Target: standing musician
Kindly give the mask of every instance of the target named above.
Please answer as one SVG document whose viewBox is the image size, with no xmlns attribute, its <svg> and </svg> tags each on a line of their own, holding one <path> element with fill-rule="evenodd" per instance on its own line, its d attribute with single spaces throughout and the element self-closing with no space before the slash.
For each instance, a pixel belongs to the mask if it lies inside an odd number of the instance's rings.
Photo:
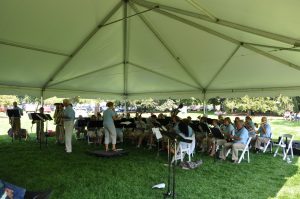
<svg viewBox="0 0 300 199">
<path fill-rule="evenodd" d="M 55 103 L 56 108 L 54 114 L 54 123 L 56 126 L 56 143 L 59 144 L 63 144 L 64 142 L 64 127 L 63 120 L 64 122 L 63 116 L 64 118 L 63 109 L 63 104 L 61 103 Z"/>
<path fill-rule="evenodd" d="M 63 111 L 64 126 L 65 132 L 65 141 L 66 151 L 67 153 L 71 153 L 72 151 L 72 136 L 74 124 L 75 116 L 75 111 L 74 111 L 72 106 L 69 100 L 70 99 L 64 99 L 63 102 L 63 104 L 65 108 Z"/>
<path fill-rule="evenodd" d="M 9 117 L 9 123 L 11 124 L 13 133 L 13 138 L 15 138 L 15 136 L 21 136 L 21 123 L 20 118 L 23 114 L 23 110 L 17 106 L 17 102 L 13 102 L 13 110 L 18 110 L 19 112 L 19 117 Z"/>
</svg>

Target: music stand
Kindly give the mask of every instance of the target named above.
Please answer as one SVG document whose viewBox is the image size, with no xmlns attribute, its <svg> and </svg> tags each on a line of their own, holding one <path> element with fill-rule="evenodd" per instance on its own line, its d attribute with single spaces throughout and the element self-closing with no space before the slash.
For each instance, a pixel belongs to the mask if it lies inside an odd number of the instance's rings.
<svg viewBox="0 0 300 199">
<path fill-rule="evenodd" d="M 79 117 L 75 123 L 76 125 L 75 129 L 77 130 L 76 134 L 76 138 L 77 140 L 81 139 L 80 137 L 80 133 L 84 133 L 85 136 L 85 128 L 88 124 L 90 120 L 90 118 L 83 118 L 79 119 Z"/>
<path fill-rule="evenodd" d="M 175 154 L 176 152 L 177 140 L 178 136 L 175 132 L 162 131 L 163 135 L 167 136 L 168 140 L 168 179 L 167 192 L 163 194 L 164 196 L 164 198 L 171 197 L 174 199 L 175 197 L 175 172 L 176 162 L 174 159 L 173 166 L 172 173 L 171 171 L 171 167 L 172 161 L 170 157 L 170 140 L 172 140 L 174 144 L 175 148 Z M 171 174 L 173 178 L 172 187 L 172 191 L 170 190 L 171 182 Z"/>
<path fill-rule="evenodd" d="M 96 138 L 98 141 L 99 143 L 99 138 L 97 132 L 99 129 L 103 127 L 103 121 L 101 120 L 90 120 L 87 124 L 87 128 L 88 130 L 91 129 L 94 131 L 95 131 Z M 88 143 L 89 141 L 89 136 L 88 138 Z"/>
<path fill-rule="evenodd" d="M 28 115 L 29 119 L 35 121 L 39 121 L 44 122 L 46 117 L 46 116 L 43 115 L 45 114 L 37 113 L 28 113 Z M 40 150 L 42 147 L 42 143 L 41 145 L 42 141 L 41 136 L 43 131 L 45 130 L 40 128 L 42 128 L 42 125 L 40 125 L 39 134 Z"/>
<path fill-rule="evenodd" d="M 10 119 L 13 118 L 11 119 L 15 118 L 19 118 L 21 117 L 20 115 L 20 111 L 17 109 L 7 109 L 7 114 Z M 19 136 L 19 141 L 21 141 L 21 135 L 22 137 L 21 132 L 21 127 L 19 130 L 20 132 L 18 132 Z M 13 132 L 12 141 L 12 143 L 15 138 L 15 132 Z M 13 120 L 11 124 L 12 126 L 13 128 L 13 122 L 14 122 Z"/>
<path fill-rule="evenodd" d="M 212 134 L 215 139 L 215 154 L 214 161 L 216 161 L 217 156 L 218 152 L 217 145 L 217 139 L 225 139 L 224 135 L 222 133 L 219 128 L 210 128 Z"/>
</svg>

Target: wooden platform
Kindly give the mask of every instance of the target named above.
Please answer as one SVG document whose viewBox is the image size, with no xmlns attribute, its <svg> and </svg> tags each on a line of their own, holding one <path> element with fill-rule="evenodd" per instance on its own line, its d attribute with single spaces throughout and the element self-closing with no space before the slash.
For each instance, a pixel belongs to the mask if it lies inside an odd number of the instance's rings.
<svg viewBox="0 0 300 199">
<path fill-rule="evenodd" d="M 109 157 L 107 158 L 114 157 L 118 157 L 123 156 L 128 154 L 128 152 L 124 150 L 112 151 L 96 150 L 94 151 L 89 151 L 87 152 L 88 154 L 93 155 L 97 157 Z"/>
</svg>

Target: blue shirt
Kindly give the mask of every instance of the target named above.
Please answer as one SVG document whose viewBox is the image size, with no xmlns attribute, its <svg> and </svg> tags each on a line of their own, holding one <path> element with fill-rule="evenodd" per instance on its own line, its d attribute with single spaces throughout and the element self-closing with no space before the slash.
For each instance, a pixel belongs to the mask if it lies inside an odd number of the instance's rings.
<svg viewBox="0 0 300 199">
<path fill-rule="evenodd" d="M 73 106 L 69 105 L 63 110 L 64 120 L 65 121 L 74 121 L 75 119 L 75 112 L 72 107 Z"/>
<path fill-rule="evenodd" d="M 245 127 L 241 128 L 239 131 L 238 129 L 236 133 L 235 131 L 235 136 L 237 136 L 241 139 L 239 140 L 234 140 L 234 143 L 238 143 L 247 144 L 247 142 L 249 135 L 247 134 L 249 134 L 247 129 Z"/>
<path fill-rule="evenodd" d="M 222 129 L 224 133 L 229 133 L 229 134 L 234 136 L 235 134 L 235 129 L 233 125 L 231 124 L 227 125 L 228 126 L 224 125 L 222 128 Z"/>
<path fill-rule="evenodd" d="M 9 189 L 13 190 L 14 197 L 12 198 L 17 199 L 23 199 L 26 191 L 26 189 L 14 185 L 1 180 L 0 178 L 0 198 L 3 197 L 6 188 Z"/>
<path fill-rule="evenodd" d="M 265 124 L 264 125 L 265 129 L 265 133 L 263 133 L 263 130 L 261 126 L 259 127 L 258 132 L 260 133 L 260 137 L 270 138 L 271 136 L 271 126 L 267 123 Z"/>
<path fill-rule="evenodd" d="M 116 113 L 116 112 L 109 108 L 105 110 L 103 114 L 103 124 L 112 126 L 113 125 L 114 125 L 113 115 L 114 116 L 118 115 Z"/>
</svg>

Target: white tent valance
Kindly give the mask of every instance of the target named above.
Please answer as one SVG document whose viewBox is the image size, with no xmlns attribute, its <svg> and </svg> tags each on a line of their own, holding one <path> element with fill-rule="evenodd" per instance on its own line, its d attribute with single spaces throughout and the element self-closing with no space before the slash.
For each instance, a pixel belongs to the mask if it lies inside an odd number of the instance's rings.
<svg viewBox="0 0 300 199">
<path fill-rule="evenodd" d="M 209 0 L 104 0 L 100 1 L 92 0 L 85 2 L 78 0 L 50 1 L 26 0 L 28 1 L 6 0 L 0 2 L 0 89 L 0 94 L 25 94 L 48 97 L 54 96 L 65 97 L 77 95 L 90 98 L 97 97 L 123 99 L 148 98 L 184 98 L 191 97 L 208 98 L 217 96 L 224 97 L 237 97 L 245 95 L 256 96 L 272 96 L 281 94 L 293 96 L 299 95 L 300 91 L 300 26 L 298 25 L 300 1 L 288 0 L 284 1 L 278 0 L 229 0 L 225 1 Z"/>
</svg>

